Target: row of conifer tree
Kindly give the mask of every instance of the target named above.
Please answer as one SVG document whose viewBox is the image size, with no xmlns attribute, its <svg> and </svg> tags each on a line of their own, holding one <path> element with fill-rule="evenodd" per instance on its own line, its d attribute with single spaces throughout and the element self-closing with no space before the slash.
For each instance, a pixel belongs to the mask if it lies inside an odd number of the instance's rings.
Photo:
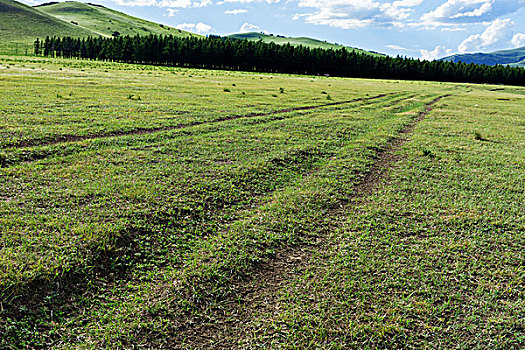
<svg viewBox="0 0 525 350">
<path fill-rule="evenodd" d="M 494 66 L 424 60 L 357 53 L 348 48 L 334 49 L 311 48 L 303 46 L 284 45 L 211 36 L 204 38 L 149 35 L 151 36 L 122 36 L 113 38 L 97 37 L 81 38 L 63 37 L 47 37 L 44 41 L 35 41 L 35 54 L 69 58 L 76 57 L 80 58 L 145 64 L 231 70 L 337 76 L 342 77 L 351 77 L 458 82 L 506 84 L 511 85 L 525 85 L 525 69 L 498 65 Z"/>
</svg>

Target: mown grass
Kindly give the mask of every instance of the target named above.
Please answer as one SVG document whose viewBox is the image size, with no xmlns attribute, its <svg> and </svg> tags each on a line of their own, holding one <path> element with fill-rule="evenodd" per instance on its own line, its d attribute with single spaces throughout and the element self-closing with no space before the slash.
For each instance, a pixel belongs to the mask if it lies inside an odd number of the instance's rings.
<svg viewBox="0 0 525 350">
<path fill-rule="evenodd" d="M 350 315 L 338 304 L 341 293 L 356 275 L 345 270 L 344 249 L 361 221 L 388 225 L 379 238 L 386 239 L 391 228 L 409 224 L 376 214 L 381 205 L 368 200 L 372 214 L 363 209 L 340 224 L 340 208 L 356 195 L 355 189 L 381 150 L 437 96 L 457 94 L 453 104 L 447 100 L 428 119 L 436 124 L 415 138 L 407 170 L 418 172 L 450 155 L 434 143 L 441 131 L 457 123 L 456 109 L 476 112 L 462 135 L 475 155 L 494 141 L 500 121 L 473 110 L 469 103 L 479 100 L 481 110 L 494 110 L 504 102 L 509 121 L 522 124 L 522 116 L 516 116 L 521 96 L 463 85 L 341 79 L 147 67 L 79 61 L 9 58 L 0 58 L 0 83 L 10 87 L 0 105 L 0 128 L 2 153 L 0 219 L 0 300 L 2 307 L 0 322 L 0 344 L 16 348 L 178 347 L 185 343 L 200 347 L 193 339 L 185 339 L 192 324 L 212 321 L 217 309 L 242 299 L 237 293 L 240 284 L 260 266 L 281 251 L 331 237 L 333 245 L 315 270 L 310 290 L 327 293 L 320 300 L 334 305 L 334 314 L 311 312 L 298 318 L 302 293 L 287 301 L 279 317 L 248 320 L 247 326 L 259 324 L 272 335 L 262 337 L 263 344 L 304 347 L 310 344 L 323 344 L 321 334 L 335 335 L 330 325 L 340 318 L 351 329 Z M 506 151 L 519 169 L 520 143 L 514 130 L 507 142 L 519 148 Z M 325 91 L 336 102 L 353 102 L 298 111 L 282 111 L 292 108 L 327 104 Z M 370 339 L 383 339 L 387 333 L 368 322 Z M 287 332 L 271 333 L 275 325 L 263 323 L 269 319 L 286 325 Z M 363 342 L 367 337 L 353 330 L 343 334 Z M 320 323 L 311 329 L 299 323 L 312 318 Z M 374 259 L 363 259 L 365 272 L 374 268 Z M 248 339 L 224 339 L 232 344 L 251 344 Z M 320 276 L 341 280 L 339 284 L 326 284 Z M 335 345 L 354 344 L 338 335 Z M 393 184 L 391 199 L 404 193 Z M 510 171 L 505 179 L 520 180 L 515 171 Z M 510 101 L 495 101 L 493 97 L 512 96 Z M 158 128 L 182 124 L 186 127 L 164 130 Z M 412 182 L 425 181 L 422 172 Z M 431 215 L 434 209 L 430 205 L 423 213 Z M 305 281 L 286 281 L 290 287 Z M 441 189 L 454 182 L 442 180 Z M 487 141 L 475 140 L 476 131 Z M 357 228 L 362 236 L 368 229 Z M 464 168 L 464 177 L 472 173 Z"/>
</svg>

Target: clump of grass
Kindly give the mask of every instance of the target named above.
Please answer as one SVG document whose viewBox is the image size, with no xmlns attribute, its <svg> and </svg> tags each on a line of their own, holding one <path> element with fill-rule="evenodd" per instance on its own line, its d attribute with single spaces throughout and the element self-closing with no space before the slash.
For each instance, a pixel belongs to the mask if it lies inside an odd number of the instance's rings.
<svg viewBox="0 0 525 350">
<path fill-rule="evenodd" d="M 422 150 L 422 155 L 426 157 L 433 158 L 436 156 L 432 153 L 432 151 L 426 148 Z"/>
<path fill-rule="evenodd" d="M 326 99 L 328 100 L 332 100 L 332 97 L 328 94 L 327 93 Z"/>
<path fill-rule="evenodd" d="M 223 91 L 226 92 L 231 92 L 231 90 L 227 88 L 224 88 Z"/>
<path fill-rule="evenodd" d="M 483 137 L 481 133 L 479 132 L 475 132 L 474 135 L 474 139 L 480 141 L 486 141 L 487 139 Z"/>
<path fill-rule="evenodd" d="M 327 95 L 328 93 L 326 91 L 322 91 L 321 94 L 323 94 Z"/>
<path fill-rule="evenodd" d="M 57 93 L 56 97 L 59 98 L 63 98 L 63 96 L 61 94 Z"/>
<path fill-rule="evenodd" d="M 272 97 L 276 97 L 275 98 L 279 96 L 275 94 L 272 94 Z"/>
<path fill-rule="evenodd" d="M 7 155 L 3 153 L 0 153 L 0 168 L 4 167 L 6 166 L 8 162 L 7 159 Z"/>
<path fill-rule="evenodd" d="M 281 94 L 285 92 L 285 90 L 282 86 L 281 88 L 280 86 L 279 91 Z"/>
</svg>

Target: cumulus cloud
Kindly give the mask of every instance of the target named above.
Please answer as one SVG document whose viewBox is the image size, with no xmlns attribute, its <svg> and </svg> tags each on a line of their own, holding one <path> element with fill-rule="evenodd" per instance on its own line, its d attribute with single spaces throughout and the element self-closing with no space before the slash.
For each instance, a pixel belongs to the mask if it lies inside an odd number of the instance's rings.
<svg viewBox="0 0 525 350">
<path fill-rule="evenodd" d="M 471 35 L 458 46 L 458 50 L 460 53 L 473 52 L 492 48 L 499 44 L 510 42 L 513 37 L 514 31 L 513 32 L 514 24 L 510 19 L 496 19 L 487 27 L 483 33 Z"/>
<path fill-rule="evenodd" d="M 241 26 L 240 31 L 241 33 L 256 32 L 260 32 L 261 30 L 262 29 L 258 26 L 253 24 L 247 23 L 245 23 Z"/>
<path fill-rule="evenodd" d="M 395 50 L 398 50 L 409 51 L 409 49 L 396 45 L 386 45 L 385 47 Z"/>
<path fill-rule="evenodd" d="M 512 13 L 525 6 L 525 0 L 446 0 L 434 10 L 424 14 L 420 18 L 423 23 L 429 25 L 444 25 L 454 23 L 477 23 L 491 21 L 504 15 Z"/>
<path fill-rule="evenodd" d="M 157 2 L 156 0 L 114 0 L 116 4 L 123 6 L 133 6 L 131 7 L 138 6 L 156 6 Z"/>
<path fill-rule="evenodd" d="M 453 51 L 451 49 L 447 49 L 443 46 L 436 46 L 434 50 L 426 50 L 422 49 L 420 50 L 421 58 L 425 60 L 433 60 L 450 55 Z"/>
<path fill-rule="evenodd" d="M 211 32 L 215 30 L 212 26 L 206 24 L 201 22 L 197 23 L 183 23 L 176 26 L 176 28 L 182 30 L 204 35 L 210 34 Z"/>
<path fill-rule="evenodd" d="M 277 3 L 281 1 L 279 0 L 223 0 L 216 3 L 219 5 L 226 3 L 269 3 L 267 4 L 273 3 Z"/>
<path fill-rule="evenodd" d="M 225 14 L 230 14 L 235 15 L 248 12 L 247 10 L 243 9 L 233 9 L 235 10 L 231 10 L 225 11 Z"/>
<path fill-rule="evenodd" d="M 303 7 L 316 9 L 316 12 L 300 15 L 295 15 L 294 19 L 304 16 L 307 23 L 319 25 L 325 25 L 345 29 L 361 28 L 373 25 L 387 27 L 398 26 L 401 20 L 405 20 L 414 12 L 413 8 L 421 4 L 423 0 L 400 0 L 385 2 L 381 2 L 377 0 L 299 0 L 298 6 Z"/>
<path fill-rule="evenodd" d="M 444 27 L 446 28 L 442 28 L 441 31 L 446 32 L 454 32 L 465 31 L 468 29 L 461 27 Z"/>
<path fill-rule="evenodd" d="M 512 37 L 511 42 L 516 48 L 520 47 L 525 46 L 525 33 L 517 33 Z"/>
</svg>

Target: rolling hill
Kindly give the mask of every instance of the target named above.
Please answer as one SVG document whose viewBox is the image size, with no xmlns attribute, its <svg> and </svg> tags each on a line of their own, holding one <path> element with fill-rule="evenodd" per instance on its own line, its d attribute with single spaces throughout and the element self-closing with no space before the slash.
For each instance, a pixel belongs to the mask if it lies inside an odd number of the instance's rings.
<svg viewBox="0 0 525 350">
<path fill-rule="evenodd" d="M 97 4 L 72 1 L 60 2 L 51 2 L 31 7 L 13 0 L 0 0 L 0 53 L 7 54 L 18 54 L 31 53 L 33 44 L 37 37 L 42 39 L 48 36 L 69 36 L 76 37 L 126 35 L 148 35 L 152 34 L 165 35 L 172 35 L 181 37 L 194 36 L 198 35 L 128 15 Z M 242 33 L 227 36 L 231 38 L 253 41 L 273 42 L 277 44 L 290 44 L 296 46 L 301 45 L 313 48 L 339 49 L 345 46 L 305 37 L 291 38 L 278 35 L 257 33 Z M 356 52 L 379 56 L 383 55 L 351 47 L 345 47 Z"/>
<path fill-rule="evenodd" d="M 344 47 L 343 45 L 335 44 L 311 38 L 303 37 L 296 37 L 298 38 L 280 36 L 280 35 L 267 34 L 255 32 L 251 32 L 249 33 L 243 33 L 230 35 L 227 37 L 238 39 L 243 39 L 251 41 L 257 41 L 261 40 L 267 43 L 273 42 L 277 44 L 283 45 L 288 44 L 295 46 L 299 46 L 300 45 L 312 48 L 335 49 L 340 49 Z M 381 54 L 351 47 L 345 47 L 348 49 L 354 50 L 355 52 L 369 54 L 376 56 L 384 56 Z"/>
<path fill-rule="evenodd" d="M 61 20 L 39 10 L 18 2 L 11 0 L 0 0 L 0 52 L 11 51 L 8 53 L 21 53 L 33 44 L 36 38 L 51 35 L 63 36 L 68 35 L 78 37 L 93 35 L 91 31 Z"/>
<path fill-rule="evenodd" d="M 73 2 L 61 2 L 44 4 L 36 7 L 41 11 L 66 22 L 71 23 L 97 34 L 105 36 L 110 36 L 114 34 L 134 36 L 138 34 L 143 35 L 157 34 L 162 35 L 186 36 L 197 35 L 167 26 L 131 16 L 96 4 Z"/>
<path fill-rule="evenodd" d="M 489 53 L 458 54 L 442 58 L 440 60 L 448 61 L 457 62 L 461 61 L 465 63 L 471 63 L 493 65 L 499 64 L 506 65 L 521 67 L 525 67 L 525 47 L 518 48 L 509 50 L 502 50 Z"/>
<path fill-rule="evenodd" d="M 0 52 L 6 54 L 23 54 L 32 50 L 32 45 L 36 38 L 43 38 L 47 36 L 70 36 L 74 37 L 103 36 L 110 36 L 117 33 L 121 35 L 147 35 L 152 34 L 182 36 L 198 35 L 134 17 L 112 10 L 100 5 L 75 2 L 51 3 L 43 4 L 35 7 L 31 7 L 13 0 L 0 0 Z"/>
</svg>

